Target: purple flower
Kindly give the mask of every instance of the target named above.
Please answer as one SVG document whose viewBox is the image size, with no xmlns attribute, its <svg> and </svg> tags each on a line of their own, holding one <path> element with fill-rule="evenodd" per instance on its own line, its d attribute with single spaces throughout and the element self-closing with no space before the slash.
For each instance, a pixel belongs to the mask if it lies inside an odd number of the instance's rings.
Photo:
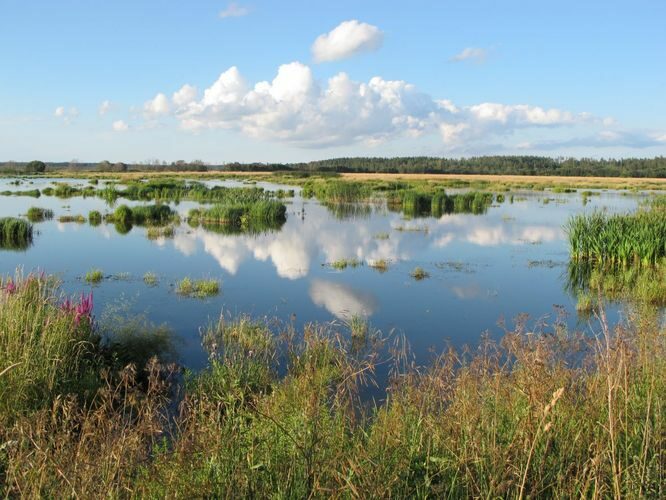
<svg viewBox="0 0 666 500">
<path fill-rule="evenodd" d="M 8 294 L 11 294 L 15 292 L 17 288 L 13 281 L 11 280 L 10 279 L 6 285 L 5 284 L 5 289 Z"/>
</svg>

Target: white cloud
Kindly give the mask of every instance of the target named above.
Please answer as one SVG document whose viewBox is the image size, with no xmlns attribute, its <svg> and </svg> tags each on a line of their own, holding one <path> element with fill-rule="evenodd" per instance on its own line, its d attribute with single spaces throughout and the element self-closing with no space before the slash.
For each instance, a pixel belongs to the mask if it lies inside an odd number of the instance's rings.
<svg viewBox="0 0 666 500">
<path fill-rule="evenodd" d="M 219 17 L 223 19 L 235 17 L 240 17 L 248 15 L 250 13 L 250 9 L 244 6 L 242 6 L 235 2 L 230 2 L 224 10 L 219 13 Z"/>
<path fill-rule="evenodd" d="M 103 116 L 109 112 L 112 106 L 112 103 L 108 100 L 104 100 L 100 105 L 98 109 L 99 116 Z"/>
<path fill-rule="evenodd" d="M 79 116 L 79 110 L 75 107 L 71 107 L 67 109 L 63 106 L 58 106 L 54 112 L 54 116 L 62 119 L 65 124 L 69 125 L 73 120 Z"/>
<path fill-rule="evenodd" d="M 365 52 L 374 51 L 380 48 L 383 42 L 383 34 L 381 30 L 375 26 L 355 20 L 349 20 L 342 23 L 328 33 L 320 35 L 315 41 L 311 48 L 313 56 L 315 62 L 322 62 L 333 61 L 348 58 L 359 53 Z"/>
<path fill-rule="evenodd" d="M 112 125 L 112 129 L 117 132 L 124 132 L 128 130 L 129 129 L 129 125 L 125 122 L 122 120 L 116 120 L 118 121 L 114 121 Z"/>
<path fill-rule="evenodd" d="M 373 295 L 358 291 L 345 284 L 318 279 L 313 279 L 309 292 L 311 300 L 318 306 L 323 307 L 336 317 L 343 320 L 348 320 L 356 316 L 369 317 L 377 308 L 377 300 Z"/>
<path fill-rule="evenodd" d="M 472 61 L 479 63 L 485 62 L 488 55 L 488 51 L 482 48 L 468 47 L 449 59 L 453 62 Z"/>
<path fill-rule="evenodd" d="M 170 110 L 169 101 L 166 95 L 162 93 L 158 93 L 153 99 L 145 102 L 143 107 L 144 113 L 147 117 L 156 117 L 156 116 L 168 114 Z"/>
<path fill-rule="evenodd" d="M 190 103 L 196 99 L 198 93 L 197 88 L 189 84 L 185 84 L 177 91 L 172 95 L 172 100 L 177 107 L 181 107 L 186 105 Z"/>
<path fill-rule="evenodd" d="M 183 130 L 223 129 L 237 131 L 251 138 L 276 141 L 304 148 L 323 148 L 361 144 L 371 147 L 396 139 L 440 135 L 441 154 L 473 154 L 519 150 L 544 150 L 572 147 L 605 147 L 625 146 L 636 148 L 663 145 L 663 132 L 630 132 L 607 129 L 609 120 L 583 112 L 525 104 L 510 104 L 487 102 L 465 106 L 458 105 L 446 99 L 434 99 L 421 91 L 414 85 L 402 80 L 386 80 L 377 75 L 366 82 L 353 81 L 344 71 L 323 82 L 315 80 L 311 68 L 299 62 L 280 65 L 272 81 L 248 82 L 235 65 L 222 73 L 214 83 L 200 93 L 188 83 L 172 94 L 171 100 L 161 92 L 143 105 L 146 126 L 155 125 L 157 117 L 174 116 Z M 538 140 L 537 130 L 561 129 L 553 133 L 558 139 Z M 563 138 L 562 129 L 571 129 L 573 138 Z"/>
</svg>

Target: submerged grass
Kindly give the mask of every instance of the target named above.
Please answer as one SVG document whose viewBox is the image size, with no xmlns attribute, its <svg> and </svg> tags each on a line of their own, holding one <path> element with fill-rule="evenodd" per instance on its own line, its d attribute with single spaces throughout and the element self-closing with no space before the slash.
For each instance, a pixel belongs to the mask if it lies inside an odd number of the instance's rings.
<svg viewBox="0 0 666 500">
<path fill-rule="evenodd" d="M 430 275 L 427 271 L 420 267 L 416 267 L 410 274 L 411 277 L 416 280 L 419 281 L 430 277 Z"/>
<path fill-rule="evenodd" d="M 82 215 L 78 214 L 79 215 L 63 215 L 58 217 L 58 222 L 63 223 L 75 223 L 82 224 L 86 222 L 86 218 Z"/>
<path fill-rule="evenodd" d="M 190 297 L 203 298 L 216 295 L 220 292 L 220 286 L 218 280 L 210 279 L 193 280 L 187 276 L 176 284 L 176 291 L 178 294 Z"/>
<path fill-rule="evenodd" d="M 224 318 L 204 330 L 202 340 L 210 355 L 207 367 L 197 374 L 185 372 L 180 398 L 174 403 L 171 371 L 148 359 L 154 351 L 144 334 L 113 356 L 105 356 L 91 322 L 60 303 L 58 289 L 46 278 L 2 280 L 0 324 L 0 492 L 7 497 L 122 497 L 191 497 L 390 498 L 663 497 L 665 493 L 666 421 L 666 334 L 657 314 L 642 310 L 621 326 L 610 328 L 601 310 L 596 334 L 588 337 L 568 333 L 560 321 L 537 332 L 520 322 L 497 343 L 485 338 L 477 349 L 458 352 L 449 349 L 426 366 L 415 366 L 409 351 L 398 344 L 383 362 L 373 349 L 354 349 L 353 341 L 363 335 L 362 319 L 351 338 L 334 327 L 310 325 L 298 332 L 289 327 L 276 336 L 262 320 Z M 359 397 L 378 363 L 389 361 L 393 365 L 385 400 L 374 407 Z M 120 328 L 129 336 L 144 329 L 142 325 Z M 167 334 L 155 334 L 157 346 L 169 340 Z"/>
<path fill-rule="evenodd" d="M 101 282 L 104 278 L 104 275 L 102 270 L 98 269 L 91 269 L 86 273 L 84 278 L 86 282 L 93 284 L 97 284 Z"/>
</svg>

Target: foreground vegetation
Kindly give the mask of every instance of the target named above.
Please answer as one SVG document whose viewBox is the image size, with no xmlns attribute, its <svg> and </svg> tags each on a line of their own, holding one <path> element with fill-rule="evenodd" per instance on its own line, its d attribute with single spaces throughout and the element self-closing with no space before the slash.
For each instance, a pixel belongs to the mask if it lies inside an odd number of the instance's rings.
<svg viewBox="0 0 666 500">
<path fill-rule="evenodd" d="M 33 232 L 33 228 L 30 223 L 22 219 L 10 217 L 0 218 L 0 249 L 15 250 L 23 250 L 28 248 L 32 242 Z"/>
<path fill-rule="evenodd" d="M 381 339 L 357 318 L 351 332 L 336 326 L 309 326 L 299 333 L 288 327 L 277 336 L 263 323 L 243 317 L 233 320 L 222 318 L 204 330 L 202 340 L 209 353 L 210 365 L 198 374 L 185 372 L 183 384 L 176 384 L 172 369 L 148 358 L 151 352 L 167 352 L 165 330 L 134 323 L 112 333 L 94 323 L 92 295 L 72 301 L 63 296 L 52 278 L 32 276 L 2 279 L 0 287 L 0 486 L 3 496 L 140 497 L 454 497 L 663 497 L 666 480 L 666 427 L 663 414 L 666 397 L 666 334 L 657 316 L 646 309 L 626 324 L 611 329 L 601 314 L 598 334 L 586 337 L 570 334 L 559 321 L 544 331 L 533 332 L 520 322 L 497 343 L 485 338 L 478 349 L 464 352 L 446 351 L 426 367 L 416 367 L 400 341 L 386 353 Z M 384 403 L 368 407 L 363 396 L 377 366 L 388 361 L 393 366 Z"/>
</svg>

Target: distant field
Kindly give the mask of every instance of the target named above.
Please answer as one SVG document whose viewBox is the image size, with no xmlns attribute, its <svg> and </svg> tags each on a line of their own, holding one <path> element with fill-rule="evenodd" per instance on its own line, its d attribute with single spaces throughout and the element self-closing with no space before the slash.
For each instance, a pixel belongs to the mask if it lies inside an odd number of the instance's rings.
<svg viewBox="0 0 666 500">
<path fill-rule="evenodd" d="M 508 175 L 474 174 L 419 174 L 405 173 L 401 174 L 383 173 L 341 173 L 337 178 L 359 181 L 389 181 L 393 180 L 416 181 L 432 181 L 450 185 L 460 181 L 474 185 L 484 184 L 491 185 L 501 185 L 513 187 L 557 187 L 632 189 L 661 190 L 666 190 L 666 178 L 591 177 Z M 299 184 L 304 179 L 298 177 L 298 172 L 293 176 L 289 173 L 278 172 L 240 171 L 174 172 L 141 172 L 109 173 L 60 171 L 53 176 L 62 177 L 111 177 L 125 179 L 132 179 L 150 177 L 216 178 L 225 177 L 248 177 L 258 180 L 273 180 L 277 182 L 282 182 Z"/>
</svg>

